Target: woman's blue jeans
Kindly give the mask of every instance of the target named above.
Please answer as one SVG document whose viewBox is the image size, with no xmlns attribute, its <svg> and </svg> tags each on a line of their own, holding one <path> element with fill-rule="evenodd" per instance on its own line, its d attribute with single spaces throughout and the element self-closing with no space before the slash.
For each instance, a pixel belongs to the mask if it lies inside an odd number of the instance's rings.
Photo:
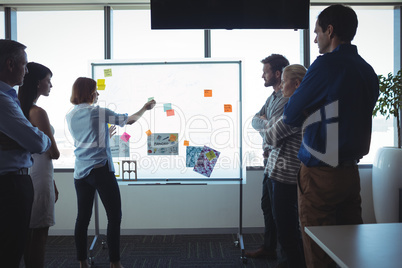
<svg viewBox="0 0 402 268">
<path fill-rule="evenodd" d="M 114 173 L 109 171 L 107 163 L 105 166 L 99 168 L 93 169 L 87 177 L 80 179 L 75 179 L 75 187 L 77 196 L 78 212 L 75 228 L 75 240 L 77 251 L 77 259 L 81 261 L 87 259 L 87 234 L 89 223 L 91 218 L 93 205 L 94 201 L 95 191 L 97 191 L 106 211 L 108 221 L 107 228 L 107 243 L 109 251 L 109 256 L 110 262 L 115 262 L 120 261 L 120 228 L 122 215 L 121 208 L 121 200 L 119 188 Z"/>
</svg>

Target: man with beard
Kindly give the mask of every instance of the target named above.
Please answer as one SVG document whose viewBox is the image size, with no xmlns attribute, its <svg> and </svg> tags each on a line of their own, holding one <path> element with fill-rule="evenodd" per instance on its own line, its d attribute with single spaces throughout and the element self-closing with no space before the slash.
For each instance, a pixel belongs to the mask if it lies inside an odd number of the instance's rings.
<svg viewBox="0 0 402 268">
<path fill-rule="evenodd" d="M 253 128 L 257 130 L 264 140 L 264 129 L 270 120 L 275 120 L 282 116 L 284 107 L 288 100 L 288 98 L 284 98 L 280 89 L 282 72 L 283 68 L 289 65 L 289 61 L 283 56 L 278 54 L 272 54 L 260 62 L 263 63 L 263 73 L 262 77 L 265 81 L 264 86 L 273 88 L 273 91 L 259 112 L 255 114 L 252 123 Z M 276 259 L 277 236 L 276 229 L 272 213 L 270 192 L 272 191 L 271 187 L 272 187 L 266 167 L 271 150 L 273 147 L 264 142 L 263 145 L 264 167 L 264 175 L 262 189 L 261 207 L 263 212 L 265 229 L 264 232 L 264 244 L 255 251 L 249 251 L 245 253 L 245 257 L 256 258 L 267 258 Z"/>
</svg>

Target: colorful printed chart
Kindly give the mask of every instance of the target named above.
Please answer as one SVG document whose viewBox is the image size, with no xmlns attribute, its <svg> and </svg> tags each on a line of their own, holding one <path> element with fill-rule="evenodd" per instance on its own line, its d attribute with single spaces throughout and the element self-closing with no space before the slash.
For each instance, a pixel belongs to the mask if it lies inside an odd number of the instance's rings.
<svg viewBox="0 0 402 268">
<path fill-rule="evenodd" d="M 148 152 L 147 150 L 148 155 L 178 155 L 178 134 L 176 133 L 155 133 L 148 136 Z"/>
<path fill-rule="evenodd" d="M 194 167 L 196 163 L 203 148 L 202 146 L 188 146 L 186 149 L 186 167 Z"/>
<path fill-rule="evenodd" d="M 194 167 L 194 171 L 203 175 L 207 177 L 210 177 L 212 172 L 213 171 L 219 157 L 220 153 L 220 152 L 206 146 L 204 146 Z"/>
</svg>

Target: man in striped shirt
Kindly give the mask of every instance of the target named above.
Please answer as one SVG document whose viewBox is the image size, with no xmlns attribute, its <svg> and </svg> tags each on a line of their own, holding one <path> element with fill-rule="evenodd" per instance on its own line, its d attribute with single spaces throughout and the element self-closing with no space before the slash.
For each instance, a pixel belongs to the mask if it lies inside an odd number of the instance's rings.
<svg viewBox="0 0 402 268">
<path fill-rule="evenodd" d="M 282 115 L 279 119 L 270 120 L 266 125 L 264 132 L 264 142 L 273 147 L 269 156 L 267 164 L 264 171 L 270 179 L 270 192 L 272 212 L 277 231 L 277 236 L 281 250 L 281 255 L 278 262 L 279 267 L 305 268 L 305 264 L 303 246 L 299 224 L 297 193 L 297 177 L 300 166 L 300 161 L 297 156 L 301 144 L 302 138 L 301 128 L 297 127 L 292 127 L 284 123 Z M 306 68 L 298 64 L 294 64 L 283 68 L 281 90 L 284 98 L 288 98 L 293 94 L 300 84 L 306 72 Z"/>
</svg>

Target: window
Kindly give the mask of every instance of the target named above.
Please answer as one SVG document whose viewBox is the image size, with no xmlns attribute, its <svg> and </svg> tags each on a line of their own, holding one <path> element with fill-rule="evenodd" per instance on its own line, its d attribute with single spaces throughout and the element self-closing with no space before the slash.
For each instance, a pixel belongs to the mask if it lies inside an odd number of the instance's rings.
<svg viewBox="0 0 402 268">
<path fill-rule="evenodd" d="M 259 133 L 254 130 L 251 125 L 251 121 L 253 117 L 261 108 L 264 104 L 266 100 L 272 92 L 272 88 L 265 88 L 262 76 L 262 70 L 263 66 L 261 62 L 262 59 L 272 54 L 282 54 L 288 59 L 290 63 L 301 63 L 300 48 L 300 32 L 291 30 L 211 30 L 211 53 L 212 58 L 224 58 L 239 59 L 243 61 L 242 87 L 243 111 L 243 162 L 248 166 L 263 166 L 262 147 L 262 139 Z"/>
<path fill-rule="evenodd" d="M 151 30 L 151 25 L 150 10 L 113 10 L 113 59 L 147 59 L 184 58 L 202 58 L 204 55 L 204 31 L 200 30 Z"/>
<path fill-rule="evenodd" d="M 48 98 L 41 97 L 38 104 L 47 110 L 51 122 L 55 129 L 55 137 L 62 155 L 54 164 L 56 168 L 70 168 L 74 167 L 73 144 L 65 122 L 65 116 L 72 107 L 69 101 L 72 84 L 78 76 L 91 76 L 90 63 L 104 58 L 104 18 L 103 9 L 96 10 L 64 11 L 24 11 L 29 8 L 17 12 L 17 40 L 27 46 L 28 59 L 48 66 L 53 72 L 53 90 Z M 301 52 L 300 31 L 286 30 L 211 30 L 211 56 L 214 60 L 219 59 L 242 60 L 243 140 L 243 162 L 248 166 L 262 166 L 262 138 L 251 126 L 251 119 L 262 106 L 272 90 L 263 86 L 261 59 L 273 53 L 283 54 L 292 63 L 301 63 Z M 150 9 L 128 10 L 115 9 L 113 13 L 113 59 L 126 60 L 156 59 L 160 60 L 185 59 L 189 60 L 204 58 L 204 30 L 150 30 Z M 359 19 L 359 28 L 353 43 L 357 45 L 360 53 L 373 67 L 378 74 L 386 74 L 393 70 L 394 16 L 392 7 L 360 7 L 354 7 Z M 382 117 L 376 117 L 373 121 L 373 133 L 370 154 L 365 157 L 361 163 L 371 163 L 378 147 L 394 145 L 394 129 L 393 122 Z M 314 39 L 313 31 L 317 15 L 324 7 L 315 7 L 310 10 L 311 37 L 311 63 L 319 55 Z M 0 11 L 0 38 L 4 38 L 4 11 Z"/>
<path fill-rule="evenodd" d="M 394 70 L 394 15 L 393 7 L 378 7 L 374 8 L 362 7 L 352 7 L 355 11 L 358 17 L 358 27 L 356 35 L 352 43 L 356 45 L 359 53 L 374 69 L 377 74 L 386 75 Z M 394 135 L 395 131 L 392 119 L 387 120 L 382 116 L 373 117 L 373 123 L 371 145 L 369 154 L 362 158 L 359 164 L 372 164 L 376 153 L 379 148 L 386 146 L 394 146 Z M 314 30 L 316 21 L 319 14 L 325 7 L 315 7 L 310 9 L 311 57 L 311 62 L 313 62 L 319 54 L 317 46 L 314 42 L 315 35 Z"/>
<path fill-rule="evenodd" d="M 103 11 L 22 11 L 17 13 L 17 33 L 18 41 L 26 45 L 27 49 L 28 61 L 32 61 L 40 63 L 50 68 L 53 74 L 52 81 L 53 87 L 49 97 L 40 97 L 38 105 L 44 108 L 47 112 L 51 123 L 55 130 L 55 138 L 61 154 L 60 158 L 53 163 L 56 168 L 72 168 L 74 165 L 73 147 L 72 140 L 65 122 L 65 116 L 72 107 L 70 102 L 71 88 L 76 78 L 83 76 L 91 77 L 89 65 L 91 60 L 95 60 L 103 59 L 104 54 L 103 47 Z"/>
<path fill-rule="evenodd" d="M 2 10 L 0 10 L 0 39 L 4 39 L 5 37 L 5 20 L 4 11 Z"/>
</svg>

